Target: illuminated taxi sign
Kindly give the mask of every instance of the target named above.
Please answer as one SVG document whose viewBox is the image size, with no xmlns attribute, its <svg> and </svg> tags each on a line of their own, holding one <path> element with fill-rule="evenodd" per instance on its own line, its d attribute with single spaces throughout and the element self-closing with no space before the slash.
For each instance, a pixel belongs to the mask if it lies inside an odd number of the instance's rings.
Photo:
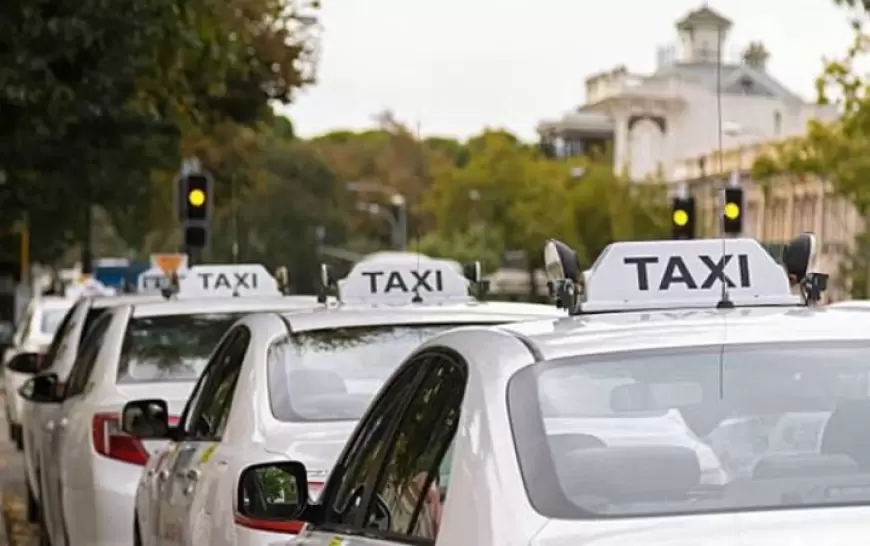
<svg viewBox="0 0 870 546">
<path fill-rule="evenodd" d="M 724 285 L 728 300 L 736 304 L 769 305 L 798 304 L 801 300 L 792 294 L 786 272 L 755 239 L 741 238 L 737 239 L 708 239 L 613 243 L 606 247 L 586 276 L 586 291 L 583 312 L 611 310 L 652 309 L 699 306 L 715 306 L 722 298 Z"/>
<path fill-rule="evenodd" d="M 185 277 L 189 268 L 189 258 L 187 254 L 181 253 L 165 253 L 163 254 L 152 254 L 150 257 L 150 267 L 139 275 L 137 282 L 137 291 L 141 293 L 155 293 L 159 294 L 161 290 L 169 287 L 169 278 L 171 274 L 176 274 L 180 280 Z"/>
<path fill-rule="evenodd" d="M 354 302 L 400 304 L 469 301 L 469 281 L 464 277 L 457 264 L 448 260 L 435 259 L 423 256 L 410 259 L 406 256 L 398 256 L 393 259 L 381 256 L 377 259 L 361 261 L 355 265 L 346 278 L 338 282 L 339 295 L 343 302 Z"/>
<path fill-rule="evenodd" d="M 189 268 L 184 278 L 179 278 L 179 297 L 183 299 L 213 297 L 282 296 L 278 283 L 274 277 L 268 272 L 264 266 L 257 264 L 234 264 L 230 265 L 199 265 Z"/>
</svg>

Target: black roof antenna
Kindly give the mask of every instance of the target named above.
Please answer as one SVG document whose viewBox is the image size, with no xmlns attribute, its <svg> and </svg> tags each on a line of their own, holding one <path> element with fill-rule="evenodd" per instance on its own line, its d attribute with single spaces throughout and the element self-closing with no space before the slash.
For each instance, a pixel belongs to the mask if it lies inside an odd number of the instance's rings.
<svg viewBox="0 0 870 546">
<path fill-rule="evenodd" d="M 418 146 L 419 160 L 419 172 L 421 180 L 425 180 L 426 175 L 425 168 L 425 160 L 423 144 L 421 133 L 421 126 L 418 120 L 416 130 L 416 138 Z M 417 275 L 419 275 L 421 262 L 420 257 L 420 227 L 418 222 L 415 222 L 415 238 L 416 264 Z M 413 289 L 414 294 L 410 302 L 416 304 L 423 303 L 423 299 L 420 294 L 418 282 Z M 407 200 L 403 206 L 408 207 Z M 407 229 L 407 222 L 404 228 Z"/>
<path fill-rule="evenodd" d="M 717 27 L 716 64 L 716 97 L 717 119 L 718 169 L 721 177 L 724 172 L 723 152 L 724 154 L 723 139 L 722 87 L 722 43 L 723 35 L 721 27 Z M 721 291 L 720 301 L 716 304 L 716 309 L 731 309 L 735 308 L 734 302 L 730 300 L 727 288 L 727 282 L 723 276 L 720 277 Z M 720 228 L 722 239 L 722 254 L 721 258 L 723 261 L 727 252 L 726 245 L 726 239 L 729 235 L 724 232 L 724 216 L 721 211 L 724 205 L 724 188 L 721 189 L 719 198 L 723 201 L 719 203 L 720 215 Z"/>
</svg>

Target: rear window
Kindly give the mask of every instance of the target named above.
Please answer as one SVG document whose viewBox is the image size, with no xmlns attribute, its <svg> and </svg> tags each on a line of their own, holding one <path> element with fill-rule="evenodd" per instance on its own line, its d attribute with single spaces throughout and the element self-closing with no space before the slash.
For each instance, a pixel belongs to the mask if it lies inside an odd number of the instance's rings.
<svg viewBox="0 0 870 546">
<path fill-rule="evenodd" d="M 422 343 L 435 335 L 455 327 L 468 325 L 449 325 L 400 325 L 344 328 L 296 333 L 271 348 L 268 360 L 268 385 L 270 402 L 274 416 L 281 421 L 334 421 L 359 419 L 376 393 L 398 365 Z"/>
<path fill-rule="evenodd" d="M 195 315 L 178 315 L 134 318 L 129 321 L 118 370 L 117 383 L 163 382 L 172 381 L 195 381 L 203 370 L 211 353 L 223 335 L 242 314 L 199 314 Z"/>
<path fill-rule="evenodd" d="M 49 335 L 53 335 L 57 330 L 67 313 L 68 309 L 47 309 L 42 311 L 40 329 L 43 334 Z"/>
<path fill-rule="evenodd" d="M 521 468 L 530 500 L 541 514 L 555 518 L 608 517 L 806 508 L 842 505 L 870 505 L 870 358 L 867 343 L 816 341 L 785 344 L 771 343 L 681 348 L 567 358 L 521 369 L 509 382 L 508 407 Z"/>
</svg>

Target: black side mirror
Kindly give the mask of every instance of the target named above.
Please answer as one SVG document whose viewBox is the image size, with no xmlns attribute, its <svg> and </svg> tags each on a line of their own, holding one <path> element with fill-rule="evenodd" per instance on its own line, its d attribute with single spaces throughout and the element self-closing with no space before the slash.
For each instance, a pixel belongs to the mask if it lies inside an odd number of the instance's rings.
<svg viewBox="0 0 870 546">
<path fill-rule="evenodd" d="M 53 373 L 47 373 L 34 376 L 27 380 L 20 388 L 18 392 L 24 399 L 36 403 L 59 403 L 62 399 L 57 388 L 59 383 L 58 376 Z"/>
<path fill-rule="evenodd" d="M 248 527 L 273 532 L 298 533 L 302 526 L 301 519 L 309 502 L 307 471 L 303 464 L 295 461 L 276 461 L 248 466 L 241 472 L 238 484 L 237 499 L 237 522 Z"/>
<path fill-rule="evenodd" d="M 6 367 L 11 371 L 31 375 L 35 375 L 40 372 L 40 366 L 43 356 L 42 354 L 36 353 L 21 353 L 10 359 Z"/>
<path fill-rule="evenodd" d="M 121 424 L 123 432 L 141 439 L 168 439 L 171 432 L 167 401 L 160 399 L 148 399 L 144 400 L 137 400 L 129 402 L 123 407 L 121 417 Z"/>
</svg>

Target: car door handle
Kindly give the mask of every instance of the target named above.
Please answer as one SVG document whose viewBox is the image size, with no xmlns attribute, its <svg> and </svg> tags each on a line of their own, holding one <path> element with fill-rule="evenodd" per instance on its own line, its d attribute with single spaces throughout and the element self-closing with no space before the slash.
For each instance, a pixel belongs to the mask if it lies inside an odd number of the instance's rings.
<svg viewBox="0 0 870 546">
<path fill-rule="evenodd" d="M 57 423 L 57 426 L 61 428 L 63 428 L 67 426 L 68 424 L 68 419 L 64 417 L 65 418 L 61 418 Z"/>
<path fill-rule="evenodd" d="M 56 426 L 56 423 L 52 420 L 50 420 L 45 423 L 44 428 L 46 431 L 50 432 L 54 430 Z"/>
<path fill-rule="evenodd" d="M 158 474 L 158 479 L 161 481 L 166 481 L 169 477 L 169 471 L 165 469 L 162 469 Z"/>
<path fill-rule="evenodd" d="M 185 473 L 185 477 L 189 480 L 194 482 L 198 481 L 201 476 L 201 472 L 199 470 L 195 469 L 190 469 Z"/>
</svg>

